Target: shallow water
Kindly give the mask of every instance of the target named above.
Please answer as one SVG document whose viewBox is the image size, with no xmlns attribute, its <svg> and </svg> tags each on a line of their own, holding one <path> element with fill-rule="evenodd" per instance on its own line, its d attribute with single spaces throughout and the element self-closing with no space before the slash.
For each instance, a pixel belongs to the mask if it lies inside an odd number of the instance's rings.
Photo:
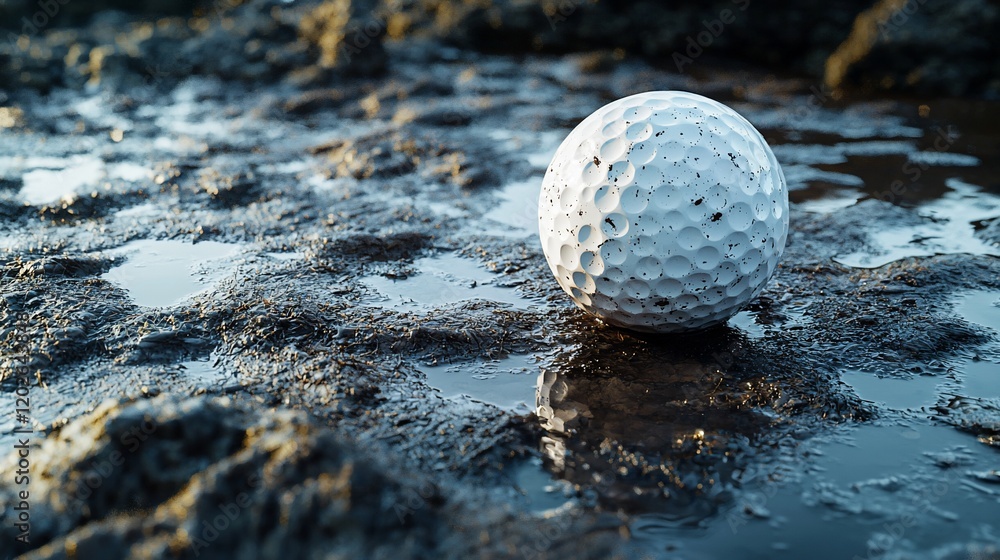
<svg viewBox="0 0 1000 560">
<path fill-rule="evenodd" d="M 420 370 L 426 377 L 426 382 L 445 398 L 456 399 L 468 398 L 473 401 L 491 404 L 504 409 L 525 413 L 530 411 L 529 404 L 533 404 L 535 391 L 532 383 L 537 376 L 539 358 L 529 355 L 513 355 L 501 360 L 479 361 L 474 363 L 440 364 L 425 366 Z"/>
<path fill-rule="evenodd" d="M 150 179 L 153 173 L 147 166 L 137 163 L 107 163 L 100 158 L 87 155 L 74 155 L 67 157 L 42 157 L 0 156 L 0 178 L 15 179 L 20 180 L 22 184 L 18 197 L 27 204 L 36 205 L 54 204 L 65 198 L 71 198 L 109 189 L 111 181 L 134 183 Z"/>
<path fill-rule="evenodd" d="M 435 256 L 418 258 L 413 264 L 414 274 L 405 278 L 390 278 L 380 275 L 371 275 L 360 278 L 360 282 L 376 292 L 367 300 L 372 304 L 394 309 L 430 312 L 442 306 L 478 300 L 495 302 L 518 309 L 528 310 L 542 304 L 520 296 L 515 289 L 496 285 L 497 276 L 486 270 L 475 260 L 448 253 Z"/>
<path fill-rule="evenodd" d="M 206 387 L 223 383 L 230 379 L 230 376 L 220 368 L 219 360 L 217 356 L 211 355 L 205 358 L 186 361 L 176 365 L 176 369 L 171 371 L 176 373 L 181 379 L 182 384 L 194 387 Z"/>
<path fill-rule="evenodd" d="M 140 240 L 132 242 L 108 253 L 125 258 L 123 263 L 111 269 L 101 277 L 126 290 L 137 305 L 147 307 L 165 307 L 178 304 L 206 290 L 236 267 L 231 259 L 242 251 L 240 245 L 208 241 L 194 244 L 181 241 L 165 240 Z"/>
<path fill-rule="evenodd" d="M 875 253 L 866 251 L 836 256 L 835 261 L 855 268 L 877 268 L 904 258 L 961 253 L 979 255 L 1000 256 L 1000 247 L 976 237 L 974 224 L 1000 216 L 1000 197 L 957 179 L 948 179 L 945 184 L 950 189 L 939 198 L 921 203 L 915 209 L 921 224 L 886 228 L 873 223 L 869 232 Z"/>
<path fill-rule="evenodd" d="M 934 376 L 916 376 L 909 378 L 880 378 L 870 373 L 854 371 L 845 371 L 842 375 L 842 380 L 850 386 L 860 398 L 894 409 L 916 409 L 934 404 L 937 398 L 938 388 L 941 381 Z"/>
<path fill-rule="evenodd" d="M 974 291 L 962 295 L 957 302 L 956 309 L 960 315 L 969 321 L 1000 332 L 1000 293 L 992 291 Z"/>
<path fill-rule="evenodd" d="M 525 237 L 537 235 L 538 209 L 538 197 L 543 176 L 535 176 L 525 180 L 512 183 L 499 190 L 497 194 L 499 202 L 496 207 L 485 214 L 485 218 L 504 226 L 490 231 L 499 235 L 519 237 Z"/>
</svg>

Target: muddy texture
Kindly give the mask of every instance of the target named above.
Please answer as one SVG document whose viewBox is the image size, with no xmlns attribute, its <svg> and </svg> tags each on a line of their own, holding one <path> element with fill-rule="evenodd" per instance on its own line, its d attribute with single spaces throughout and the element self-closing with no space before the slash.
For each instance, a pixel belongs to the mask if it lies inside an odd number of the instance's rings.
<svg viewBox="0 0 1000 560">
<path fill-rule="evenodd" d="M 1 552 L 37 558 L 321 557 L 333 552 L 352 557 L 804 557 L 955 557 L 996 552 L 997 386 L 1000 268 L 996 239 L 1000 142 L 988 123 L 1000 110 L 989 101 L 815 99 L 815 82 L 724 70 L 699 59 L 700 79 L 613 54 L 508 55 L 454 48 L 491 37 L 421 38 L 422 19 L 385 26 L 385 44 L 333 59 L 359 4 L 254 2 L 227 6 L 202 32 L 176 22 L 129 28 L 136 15 L 106 12 L 87 24 L 44 35 L 53 52 L 39 57 L 0 55 L 0 263 L 0 332 L 4 395 L 14 402 L 14 357 L 27 356 L 31 372 L 33 541 L 14 549 L 10 499 L 20 487 L 4 478 Z M 607 327 L 574 308 L 552 279 L 534 234 L 538 185 L 555 147 L 573 125 L 609 100 L 650 89 L 688 89 L 729 103 L 760 128 L 786 169 L 792 198 L 790 239 L 781 265 L 765 292 L 727 326 L 683 337 L 641 336 Z M 74 43 L 100 36 L 101 25 L 125 29 L 106 66 L 62 65 Z M 204 549 L 194 540 L 227 506 L 245 503 Z M 93 470 L 122 454 L 92 494 L 74 501 Z M 148 60 L 181 60 L 187 52 L 192 64 L 142 76 Z M 479 11 L 450 20 L 439 12 L 434 25 L 465 26 Z M 520 406 L 490 404 L 503 391 L 516 391 Z M 13 417 L 4 416 L 4 445 L 16 443 Z M 246 64 L 253 42 L 267 54 L 259 65 Z M 129 433 L 156 426 L 133 452 Z M 502 368 L 520 359 L 531 367 L 516 375 Z"/>
<path fill-rule="evenodd" d="M 501 506 L 488 515 L 469 515 L 433 482 L 390 470 L 381 456 L 359 450 L 301 412 L 266 410 L 257 403 L 202 397 L 183 399 L 160 397 L 120 403 L 109 401 L 45 442 L 34 455 L 40 480 L 35 486 L 37 524 L 33 538 L 43 546 L 25 558 L 87 558 L 135 556 L 189 558 L 278 557 L 325 558 L 332 554 L 369 558 L 467 557 L 473 553 L 453 533 L 475 535 L 477 557 L 505 556 L 509 548 L 521 549 L 534 543 L 518 541 L 526 535 L 508 535 L 496 530 L 515 516 Z M 595 558 L 609 553 L 598 532 L 588 539 Z M 574 519 L 564 527 L 537 519 L 539 532 L 574 527 Z M 490 531 L 491 540 L 477 542 L 480 531 Z M 409 506 L 397 501 L 406 495 Z"/>
</svg>

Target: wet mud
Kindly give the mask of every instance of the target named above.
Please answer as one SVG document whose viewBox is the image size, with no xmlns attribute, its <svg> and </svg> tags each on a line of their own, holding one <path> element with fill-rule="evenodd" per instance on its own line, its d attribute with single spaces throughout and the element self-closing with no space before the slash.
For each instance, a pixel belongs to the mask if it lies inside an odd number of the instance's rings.
<svg viewBox="0 0 1000 560">
<path fill-rule="evenodd" d="M 316 71 L 249 88 L 216 72 L 142 80 L 142 72 L 102 69 L 103 86 L 6 89 L 0 121 L 0 320 L 5 395 L 14 403 L 14 358 L 30 357 L 33 433 L 32 544 L 15 551 L 11 509 L 2 514 L 0 551 L 36 558 L 149 557 L 157 558 L 358 557 L 469 558 L 718 558 L 990 558 L 1000 547 L 996 518 L 1000 461 L 1000 136 L 982 123 L 1000 115 L 996 102 L 832 99 L 816 104 L 810 81 L 704 66 L 697 80 L 631 58 L 597 65 L 583 56 L 481 54 L 429 39 L 385 44 L 381 76 L 322 62 L 322 39 L 315 39 Z M 791 227 L 785 257 L 765 292 L 726 326 L 686 336 L 639 335 L 609 327 L 577 310 L 552 279 L 534 233 L 538 188 L 554 148 L 575 123 L 609 100 L 650 89 L 688 89 L 729 103 L 762 131 L 784 167 L 791 192 Z M 0 442 L 14 446 L 15 416 L 4 414 Z M 0 499 L 10 505 L 19 487 L 4 478 Z"/>
</svg>

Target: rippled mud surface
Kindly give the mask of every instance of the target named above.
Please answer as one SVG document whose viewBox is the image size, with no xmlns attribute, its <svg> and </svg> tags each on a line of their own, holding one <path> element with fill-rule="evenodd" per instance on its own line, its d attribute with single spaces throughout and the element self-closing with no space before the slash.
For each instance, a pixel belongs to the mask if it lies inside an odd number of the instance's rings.
<svg viewBox="0 0 1000 560">
<path fill-rule="evenodd" d="M 698 81 L 627 61 L 602 71 L 573 58 L 508 57 L 400 49 L 387 77 L 310 92 L 288 85 L 248 91 L 215 79 L 194 77 L 169 90 L 134 88 L 127 95 L 62 91 L 12 99 L 25 117 L 0 132 L 0 332 L 26 331 L 39 386 L 31 388 L 36 432 L 51 432 L 39 455 L 34 558 L 59 558 L 108 543 L 114 551 L 195 557 L 190 540 L 213 504 L 244 489 L 254 497 L 240 530 L 263 534 L 259 550 L 275 551 L 292 541 L 305 558 L 332 550 L 358 557 L 402 557 L 879 558 L 993 558 L 1000 549 L 1000 140 L 994 129 L 1000 106 L 991 102 L 814 100 L 808 82 L 710 70 Z M 724 327 L 688 336 L 642 336 L 604 326 L 575 309 L 550 276 L 535 235 L 536 196 L 549 158 L 570 127 L 609 100 L 650 89 L 685 89 L 730 103 L 764 133 L 786 171 L 792 199 L 791 233 L 783 262 L 763 295 Z M 168 426 L 119 468 L 129 499 L 97 493 L 77 501 L 63 499 L 94 459 L 114 444 L 120 426 L 139 417 Z M 369 527 L 327 537 L 317 519 Z M 150 490 L 150 460 L 178 466 Z M 14 422 L 3 415 L 3 443 L 12 445 Z M 263 485 L 243 484 L 249 471 L 262 473 Z M 226 557 L 226 548 L 199 550 L 201 557 Z M 270 525 L 283 514 L 300 530 Z M 294 487 L 295 507 L 277 498 Z M 5 518 L 2 547 L 13 541 Z"/>
</svg>

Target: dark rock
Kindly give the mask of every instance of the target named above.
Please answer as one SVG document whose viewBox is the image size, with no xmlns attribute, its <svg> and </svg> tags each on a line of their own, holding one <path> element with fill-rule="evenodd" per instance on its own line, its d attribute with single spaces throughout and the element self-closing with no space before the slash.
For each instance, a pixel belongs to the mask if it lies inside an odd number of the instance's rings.
<svg viewBox="0 0 1000 560">
<path fill-rule="evenodd" d="M 373 0 L 308 0 L 291 5 L 277 0 L 157 3 L 139 6 L 111 0 L 97 6 L 68 3 L 52 19 L 32 1 L 17 0 L 0 7 L 0 21 L 7 22 L 7 40 L 0 42 L 0 74 L 10 82 L 45 91 L 58 84 L 76 87 L 101 81 L 118 88 L 137 83 L 157 84 L 195 73 L 256 82 L 286 79 L 300 86 L 328 86 L 342 76 L 373 75 L 386 70 L 388 59 L 383 43 L 391 28 L 394 39 L 411 42 L 416 50 L 427 36 L 485 52 L 603 52 L 578 60 L 585 72 L 610 67 L 629 54 L 646 57 L 680 74 L 699 73 L 706 59 L 726 58 L 806 73 L 832 87 L 858 85 L 870 89 L 910 90 L 925 93 L 998 95 L 998 50 L 990 36 L 1000 17 L 1000 9 L 987 0 L 878 1 L 873 8 L 868 1 L 812 2 L 791 7 L 771 1 L 730 0 L 699 5 L 669 6 L 654 2 L 597 2 L 510 0 L 481 3 L 460 3 L 443 0 L 398 4 Z M 147 23 L 160 16 L 180 16 L 167 26 Z M 44 25 L 23 24 L 39 13 Z M 195 30 L 185 24 L 189 16 L 199 17 Z M 124 29 L 125 42 L 110 41 Z"/>
</svg>

